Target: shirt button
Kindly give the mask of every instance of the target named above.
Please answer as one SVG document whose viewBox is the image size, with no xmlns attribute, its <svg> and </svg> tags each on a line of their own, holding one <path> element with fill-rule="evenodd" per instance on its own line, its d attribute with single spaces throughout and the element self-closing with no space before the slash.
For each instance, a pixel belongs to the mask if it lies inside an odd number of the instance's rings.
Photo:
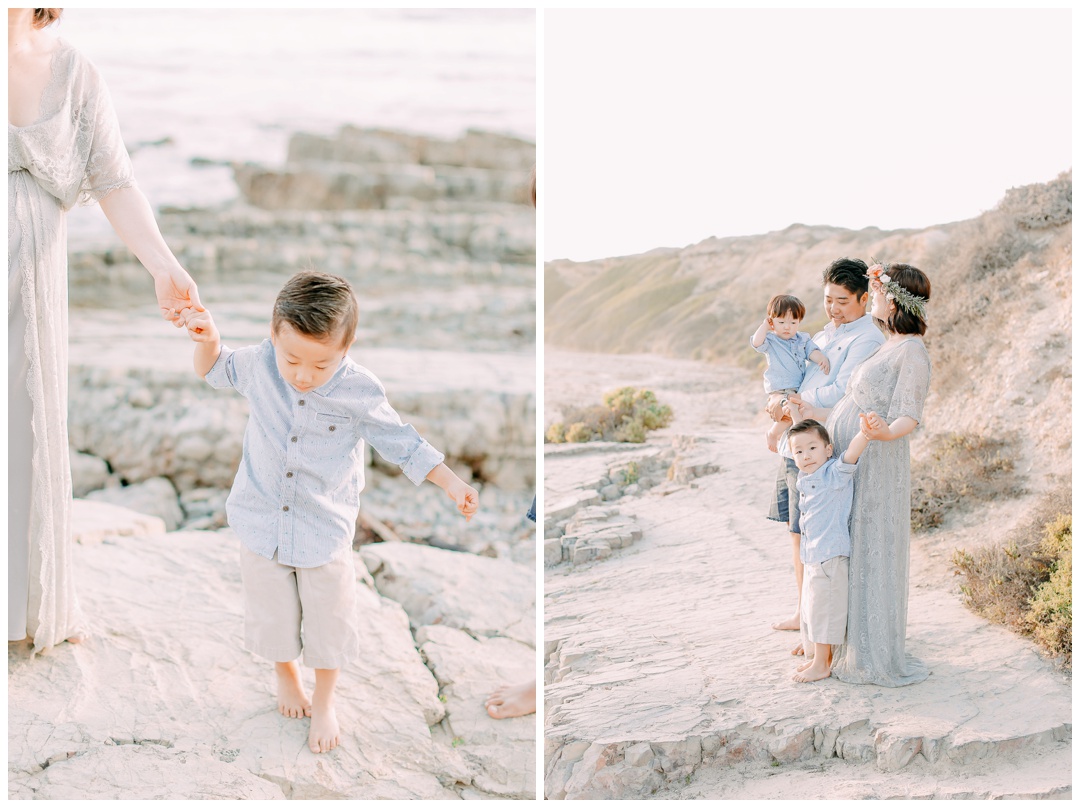
<svg viewBox="0 0 1080 808">
<path fill-rule="evenodd" d="M 294 443 L 297 442 L 297 438 L 296 436 L 292 436 L 290 440 Z"/>
<path fill-rule="evenodd" d="M 283 511 L 287 512 L 288 510 L 289 512 L 289 506 L 285 505 L 284 507 L 283 505 Z"/>
<path fill-rule="evenodd" d="M 305 404 L 305 400 L 302 399 L 298 402 L 300 406 L 304 406 Z"/>
<path fill-rule="evenodd" d="M 329 427 L 329 431 L 335 431 L 336 427 L 332 425 L 330 426 Z"/>
<path fill-rule="evenodd" d="M 292 478 L 293 476 L 293 472 L 289 471 L 286 475 L 287 478 Z"/>
</svg>

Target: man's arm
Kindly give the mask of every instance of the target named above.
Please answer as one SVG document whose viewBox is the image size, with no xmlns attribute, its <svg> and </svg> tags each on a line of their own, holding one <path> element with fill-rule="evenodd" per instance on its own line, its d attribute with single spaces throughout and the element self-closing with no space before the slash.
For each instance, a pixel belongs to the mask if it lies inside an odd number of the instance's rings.
<svg viewBox="0 0 1080 808">
<path fill-rule="evenodd" d="M 800 391 L 803 400 L 811 406 L 828 409 L 833 407 L 845 394 L 848 382 L 855 369 L 878 349 L 880 343 L 870 338 L 857 338 L 848 347 L 842 361 L 837 370 L 837 375 L 833 381 L 812 390 Z"/>
</svg>

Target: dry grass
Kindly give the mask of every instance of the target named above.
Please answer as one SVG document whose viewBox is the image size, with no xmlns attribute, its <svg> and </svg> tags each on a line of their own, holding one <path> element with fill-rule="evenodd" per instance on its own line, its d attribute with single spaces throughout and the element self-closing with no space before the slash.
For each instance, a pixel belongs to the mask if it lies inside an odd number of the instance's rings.
<svg viewBox="0 0 1080 808">
<path fill-rule="evenodd" d="M 1069 488 L 1064 487 L 1045 498 L 1029 522 L 1011 535 L 1004 543 L 969 551 L 962 549 L 955 551 L 952 562 L 963 577 L 961 589 L 965 604 L 974 612 L 1033 640 L 1066 666 L 1071 666 L 1071 501 Z"/>
<path fill-rule="evenodd" d="M 911 489 L 912 493 L 911 521 L 913 530 L 918 531 L 939 527 L 952 509 L 960 505 L 1014 497 L 1024 492 L 1017 482 L 1011 455 L 1009 441 L 972 434 L 945 433 L 934 436 L 922 459 L 913 464 Z"/>
</svg>

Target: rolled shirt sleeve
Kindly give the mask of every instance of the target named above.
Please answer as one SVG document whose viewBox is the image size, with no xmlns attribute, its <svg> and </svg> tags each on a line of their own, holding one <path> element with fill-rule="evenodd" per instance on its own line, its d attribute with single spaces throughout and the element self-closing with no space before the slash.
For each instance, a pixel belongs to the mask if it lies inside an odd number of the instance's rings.
<svg viewBox="0 0 1080 808">
<path fill-rule="evenodd" d="M 358 435 L 368 442 L 385 460 L 400 467 L 407 478 L 417 485 L 421 484 L 432 470 L 445 460 L 445 456 L 419 435 L 415 428 L 402 422 L 399 415 L 387 401 L 383 387 L 376 382 L 377 388 L 371 393 L 377 399 L 358 421 Z"/>
</svg>

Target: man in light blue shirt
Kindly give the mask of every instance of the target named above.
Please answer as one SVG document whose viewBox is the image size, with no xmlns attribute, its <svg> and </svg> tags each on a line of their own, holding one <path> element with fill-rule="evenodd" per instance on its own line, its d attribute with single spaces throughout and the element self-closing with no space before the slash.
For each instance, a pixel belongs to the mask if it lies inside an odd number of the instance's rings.
<svg viewBox="0 0 1080 808">
<path fill-rule="evenodd" d="M 826 374 L 815 363 L 809 363 L 797 396 L 790 398 L 792 408 L 800 401 L 818 408 L 831 409 L 843 396 L 853 371 L 885 342 L 885 336 L 867 312 L 869 282 L 866 263 L 858 259 L 841 258 L 833 262 L 823 273 L 824 307 L 831 321 L 812 338 L 828 359 L 830 371 Z M 798 630 L 803 578 L 803 567 L 800 557 L 799 493 L 796 484 L 798 469 L 793 459 L 785 437 L 780 440 L 779 451 L 782 455 L 776 483 L 775 496 L 767 518 L 788 523 L 798 597 L 796 610 L 791 617 L 773 624 L 775 630 Z M 770 397 L 767 407 L 775 419 L 788 402 L 780 395 Z"/>
<path fill-rule="evenodd" d="M 341 737 L 333 697 L 340 668 L 359 654 L 360 640 L 355 623 L 356 579 L 351 550 L 363 481 L 365 440 L 417 485 L 428 479 L 443 488 L 468 520 L 478 509 L 478 493 L 444 465 L 442 456 L 393 410 L 378 379 L 346 355 L 355 338 L 358 306 L 349 284 L 340 277 L 309 271 L 292 276 L 275 300 L 270 340 L 234 351 L 224 346 L 210 312 L 188 309 L 180 314 L 195 343 L 195 371 L 214 387 L 232 387 L 248 399 L 251 414 L 244 438 L 242 461 L 226 505 L 228 520 L 241 541 L 241 567 L 245 604 L 245 648 L 276 663 L 279 711 L 288 718 L 311 717 L 308 746 L 316 754 L 336 748 Z M 315 688 L 309 700 L 297 664 L 302 651 L 305 664 L 315 669 Z"/>
</svg>

